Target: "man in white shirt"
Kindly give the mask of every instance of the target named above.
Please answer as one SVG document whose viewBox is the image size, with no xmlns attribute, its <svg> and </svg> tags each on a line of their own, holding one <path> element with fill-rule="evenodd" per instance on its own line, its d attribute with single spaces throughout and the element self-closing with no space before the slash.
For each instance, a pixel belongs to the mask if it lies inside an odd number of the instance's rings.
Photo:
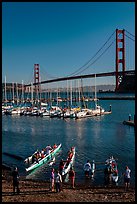
<svg viewBox="0 0 137 204">
<path fill-rule="evenodd" d="M 56 192 L 60 192 L 61 190 L 62 177 L 61 176 L 58 170 L 57 173 L 55 180 L 56 190 Z"/>
<path fill-rule="evenodd" d="M 131 175 L 130 177 L 131 171 L 127 165 L 126 168 L 124 175 L 125 191 L 128 190 L 130 183 L 130 179 Z"/>
<path fill-rule="evenodd" d="M 89 161 L 88 159 L 84 166 L 85 176 L 88 177 L 89 177 L 89 174 L 91 169 L 91 165 Z"/>
</svg>

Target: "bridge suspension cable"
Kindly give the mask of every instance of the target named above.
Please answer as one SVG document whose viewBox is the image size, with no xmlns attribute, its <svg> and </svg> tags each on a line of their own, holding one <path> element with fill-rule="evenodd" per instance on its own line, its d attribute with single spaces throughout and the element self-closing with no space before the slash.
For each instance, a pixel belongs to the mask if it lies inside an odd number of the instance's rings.
<svg viewBox="0 0 137 204">
<path fill-rule="evenodd" d="M 30 75 L 27 82 L 25 83 L 27 84 L 33 82 L 34 79 L 33 78 L 34 67 L 33 69 L 32 67 Z"/>
<path fill-rule="evenodd" d="M 105 46 L 112 37 L 114 35 L 115 31 L 114 31 L 107 40 L 101 47 L 92 57 L 93 58 L 91 58 L 81 67 L 74 72 L 67 76 L 72 76 L 78 74 L 82 68 L 83 68 L 87 65 L 88 65 L 89 62 L 94 59 L 97 55 Z M 82 70 L 81 72 L 83 72 Z"/>
<path fill-rule="evenodd" d="M 135 37 L 135 35 L 134 35 L 128 31 L 126 29 L 125 31 L 133 37 Z"/>
<path fill-rule="evenodd" d="M 104 54 L 112 45 L 115 41 L 115 38 L 108 47 L 104 50 L 102 54 L 101 54 L 90 64 L 85 68 L 76 74 L 80 74 L 86 70 L 91 66 L 104 55 Z"/>
<path fill-rule="evenodd" d="M 48 73 L 48 72 L 43 69 L 43 66 L 40 65 L 41 69 L 42 67 L 41 72 L 49 78 L 53 78 L 51 79 L 56 78 L 58 77 L 54 76 L 53 76 Z"/>
<path fill-rule="evenodd" d="M 129 38 L 131 40 L 135 42 L 135 40 L 130 37 L 129 36 L 125 34 L 125 36 Z"/>
</svg>

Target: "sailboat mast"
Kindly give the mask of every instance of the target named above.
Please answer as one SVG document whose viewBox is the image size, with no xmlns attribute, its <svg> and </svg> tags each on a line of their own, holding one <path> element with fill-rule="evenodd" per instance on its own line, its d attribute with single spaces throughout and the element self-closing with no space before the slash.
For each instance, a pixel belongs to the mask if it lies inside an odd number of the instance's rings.
<svg viewBox="0 0 137 204">
<path fill-rule="evenodd" d="M 57 107 L 58 105 L 58 82 L 57 84 Z"/>
<path fill-rule="evenodd" d="M 78 97 L 79 103 L 79 107 L 80 105 L 80 82 L 79 84 L 80 81 L 78 79 L 78 87 L 79 99 Z"/>
<path fill-rule="evenodd" d="M 31 101 L 33 105 L 33 83 L 31 81 Z"/>
<path fill-rule="evenodd" d="M 96 73 L 95 76 L 95 101 L 97 99 L 96 88 Z"/>
<path fill-rule="evenodd" d="M 6 87 L 6 75 L 5 77 L 5 102 L 7 102 L 7 98 Z"/>
<path fill-rule="evenodd" d="M 95 107 L 97 107 L 97 99 L 96 86 L 96 73 L 95 75 Z"/>
<path fill-rule="evenodd" d="M 68 79 L 67 82 L 67 107 L 69 106 L 68 97 L 69 99 L 68 88 Z"/>
<path fill-rule="evenodd" d="M 72 107 L 72 82 L 71 80 L 70 87 L 70 93 L 71 105 Z"/>
<path fill-rule="evenodd" d="M 16 86 L 17 98 L 17 106 L 18 104 L 18 86 L 16 81 Z"/>
<path fill-rule="evenodd" d="M 12 86 L 13 94 L 13 104 L 14 102 L 14 81 Z"/>
<path fill-rule="evenodd" d="M 22 103 L 24 103 L 24 99 L 23 86 L 23 79 L 22 81 Z"/>
</svg>

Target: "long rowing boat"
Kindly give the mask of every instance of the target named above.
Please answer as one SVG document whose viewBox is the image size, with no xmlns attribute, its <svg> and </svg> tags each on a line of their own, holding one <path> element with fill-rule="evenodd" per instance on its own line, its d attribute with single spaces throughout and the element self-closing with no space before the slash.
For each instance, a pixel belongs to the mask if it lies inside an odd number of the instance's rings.
<svg viewBox="0 0 137 204">
<path fill-rule="evenodd" d="M 75 156 L 75 147 L 72 147 L 70 151 L 71 151 L 72 155 L 72 157 L 70 158 L 68 157 L 66 162 L 65 163 L 61 173 L 62 175 L 63 176 L 68 173 L 73 164 L 73 163 Z"/>
<path fill-rule="evenodd" d="M 44 158 L 39 158 L 38 161 L 36 161 L 33 163 L 27 168 L 26 169 L 27 172 L 33 170 L 38 167 L 48 162 L 53 159 L 53 156 L 56 155 L 56 154 L 60 149 L 62 145 L 60 143 L 55 149 L 51 150 L 52 151 L 48 154 L 46 154 L 45 153 Z"/>
</svg>

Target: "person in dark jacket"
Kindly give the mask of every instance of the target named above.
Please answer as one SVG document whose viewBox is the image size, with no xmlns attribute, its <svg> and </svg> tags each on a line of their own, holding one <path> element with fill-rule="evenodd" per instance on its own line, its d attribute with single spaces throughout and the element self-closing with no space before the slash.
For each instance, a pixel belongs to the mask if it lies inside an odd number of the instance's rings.
<svg viewBox="0 0 137 204">
<path fill-rule="evenodd" d="M 16 167 L 14 167 L 14 169 L 12 173 L 13 179 L 13 192 L 15 195 L 15 191 L 17 188 L 17 194 L 21 193 L 20 192 L 19 185 L 19 177 L 18 168 Z"/>
</svg>

